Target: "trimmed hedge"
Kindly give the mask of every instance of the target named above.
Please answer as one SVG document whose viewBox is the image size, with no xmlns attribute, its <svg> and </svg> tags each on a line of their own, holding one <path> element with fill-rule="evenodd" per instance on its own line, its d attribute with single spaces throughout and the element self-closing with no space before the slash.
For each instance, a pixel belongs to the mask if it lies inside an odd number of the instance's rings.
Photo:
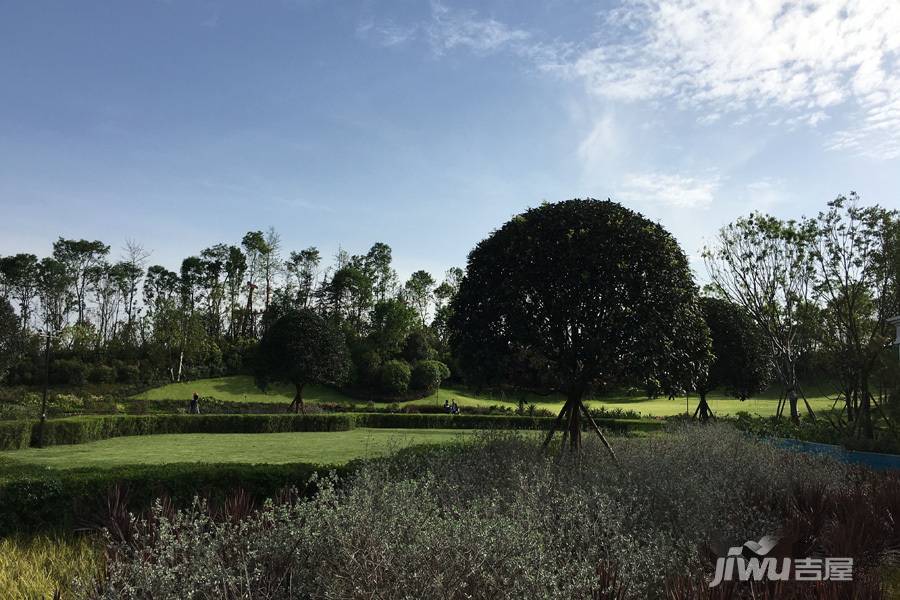
<svg viewBox="0 0 900 600">
<path fill-rule="evenodd" d="M 549 430 L 556 417 L 533 417 L 516 415 L 436 414 L 372 413 L 360 413 L 355 415 L 356 427 L 430 429 L 482 429 Z M 630 419 L 594 419 L 598 426 L 615 432 L 642 431 L 661 431 L 664 425 L 663 421 Z M 586 429 L 588 423 L 584 423 Z"/>
<path fill-rule="evenodd" d="M 15 421 L 0 421 L 0 450 L 13 450 L 22 449 L 28 447 L 31 441 L 33 421 L 29 420 L 17 420 Z"/>
<path fill-rule="evenodd" d="M 316 489 L 309 482 L 313 474 L 334 471 L 343 476 L 353 469 L 351 465 L 339 467 L 302 463 L 273 465 L 215 464 L 184 464 L 129 466 L 106 470 L 84 469 L 58 471 L 25 469 L 4 476 L 0 481 L 0 536 L 51 529 L 99 528 L 126 511 L 138 513 L 149 509 L 156 498 L 166 497 L 177 507 L 187 507 L 196 495 L 207 498 L 211 505 L 221 507 L 228 497 L 240 490 L 246 492 L 257 504 L 287 488 L 294 487 L 307 495 Z"/>
<path fill-rule="evenodd" d="M 321 414 L 292 414 L 287 415 L 168 415 L 76 417 L 48 420 L 44 437 L 44 445 L 75 444 L 122 436 L 189 433 L 263 433 L 321 431 L 348 431 L 355 425 L 349 415 Z M 36 422 L 32 428 L 32 444 L 37 446 L 40 424 Z"/>
<path fill-rule="evenodd" d="M 459 414 L 461 415 L 439 414 L 371 413 L 358 413 L 354 415 L 357 427 L 386 428 L 431 429 L 549 429 L 554 419 L 547 417 L 534 417 L 520 416 Z"/>
<path fill-rule="evenodd" d="M 418 429 L 549 429 L 555 418 L 511 415 L 372 413 L 322 413 L 316 414 L 165 415 L 82 416 L 46 420 L 43 445 L 77 444 L 124 436 L 190 433 L 254 433 L 347 431 L 356 427 Z M 37 445 L 40 437 L 40 421 L 10 421 L 0 423 L 0 450 L 14 450 Z M 598 419 L 598 425 L 615 432 L 660 430 L 664 424 L 660 421 L 616 419 Z"/>
</svg>

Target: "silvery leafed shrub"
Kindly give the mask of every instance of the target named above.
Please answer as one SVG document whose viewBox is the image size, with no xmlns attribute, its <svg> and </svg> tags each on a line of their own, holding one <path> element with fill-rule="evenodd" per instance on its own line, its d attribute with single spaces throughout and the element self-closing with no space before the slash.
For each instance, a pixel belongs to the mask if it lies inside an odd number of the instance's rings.
<svg viewBox="0 0 900 600">
<path fill-rule="evenodd" d="M 781 451 L 722 425 L 679 429 L 661 437 L 613 439 L 623 470 L 616 470 L 603 449 L 589 440 L 579 458 L 543 453 L 534 434 L 486 434 L 474 443 L 405 453 L 367 465 L 351 482 L 319 481 L 321 491 L 315 499 L 273 503 L 243 519 L 213 519 L 202 503 L 168 517 L 161 506 L 150 520 L 133 524 L 130 542 L 111 543 L 111 561 L 98 595 L 103 598 L 343 598 L 662 598 L 666 579 L 696 573 L 704 547 L 722 541 L 741 542 L 774 532 L 785 517 L 780 508 L 796 486 L 840 487 L 849 479 L 846 469 L 832 461 Z"/>
</svg>

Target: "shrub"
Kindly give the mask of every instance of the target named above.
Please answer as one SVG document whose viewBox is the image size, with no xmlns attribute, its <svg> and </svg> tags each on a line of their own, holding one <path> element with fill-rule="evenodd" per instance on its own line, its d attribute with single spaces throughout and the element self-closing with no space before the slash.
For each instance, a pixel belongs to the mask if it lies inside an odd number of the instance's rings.
<svg viewBox="0 0 900 600">
<path fill-rule="evenodd" d="M 0 479 L 0 536 L 50 529 L 97 528 L 104 526 L 114 504 L 120 512 L 137 512 L 148 509 L 157 497 L 165 497 L 178 506 L 188 506 L 193 498 L 199 495 L 220 503 L 230 494 L 238 490 L 246 491 L 256 503 L 272 497 L 285 487 L 296 486 L 309 493 L 315 488 L 307 485 L 314 472 L 330 470 L 346 473 L 354 467 L 326 467 L 304 463 L 264 465 L 176 463 L 167 465 L 124 466 L 111 469 L 79 469 L 59 471 L 27 470 Z"/>
<path fill-rule="evenodd" d="M 0 450 L 14 450 L 26 448 L 30 444 L 33 421 L 29 420 L 22 420 L 18 421 L 0 421 Z"/>
<path fill-rule="evenodd" d="M 441 385 L 439 384 L 450 376 L 450 370 L 444 363 L 434 360 L 422 360 L 417 363 L 412 371 L 409 385 L 411 389 L 425 391 L 430 393 L 436 390 Z"/>
<path fill-rule="evenodd" d="M 897 533 L 889 523 L 900 485 L 898 477 L 861 476 L 830 460 L 783 452 L 724 426 L 683 429 L 665 437 L 615 440 L 623 470 L 612 468 L 601 448 L 589 447 L 575 460 L 558 459 L 542 451 L 539 443 L 520 436 L 491 436 L 466 446 L 466 452 L 452 446 L 409 451 L 362 466 L 342 490 L 330 479 L 323 482 L 316 497 L 296 502 L 275 502 L 241 520 L 216 518 L 201 504 L 179 514 L 158 510 L 155 518 L 129 527 L 126 543 L 113 544 L 107 578 L 99 583 L 99 598 L 181 597 L 240 597 L 242 590 L 265 590 L 265 598 L 506 598 L 627 598 L 708 597 L 710 593 L 670 596 L 671 577 L 685 576 L 707 585 L 710 566 L 706 557 L 709 539 L 736 543 L 775 533 L 784 524 L 833 550 L 843 535 L 877 554 L 897 545 Z M 801 507 L 823 501 L 840 509 L 797 519 L 795 512 L 799 490 L 813 490 Z M 874 597 L 839 587 L 833 597 Z M 847 488 L 859 485 L 858 495 L 843 499 Z M 751 597 L 748 586 L 740 588 L 732 597 Z M 872 508 L 859 499 L 872 495 Z M 853 527 L 865 525 L 866 537 Z"/>
<path fill-rule="evenodd" d="M 116 380 L 120 383 L 135 383 L 139 381 L 141 374 L 138 366 L 126 364 L 116 367 Z"/>
<path fill-rule="evenodd" d="M 88 380 L 92 383 L 98 384 L 113 383 L 116 379 L 116 370 L 112 367 L 105 365 L 94 365 L 88 373 Z"/>
<path fill-rule="evenodd" d="M 59 385 L 83 385 L 86 380 L 87 368 L 85 364 L 79 360 L 75 359 L 58 359 L 51 362 L 50 377 L 51 383 Z"/>
<path fill-rule="evenodd" d="M 380 370 L 380 389 L 386 395 L 394 397 L 403 395 L 408 389 L 410 381 L 411 373 L 410 367 L 406 362 L 398 360 L 385 361 Z"/>
<path fill-rule="evenodd" d="M 44 445 L 77 444 L 120 436 L 188 433 L 263 433 L 317 431 L 346 431 L 353 428 L 354 423 L 351 415 L 321 414 L 312 415 L 281 414 L 277 415 L 139 415 L 117 416 L 86 416 L 47 420 L 44 435 Z M 32 439 L 37 440 L 39 426 L 34 424 Z"/>
</svg>

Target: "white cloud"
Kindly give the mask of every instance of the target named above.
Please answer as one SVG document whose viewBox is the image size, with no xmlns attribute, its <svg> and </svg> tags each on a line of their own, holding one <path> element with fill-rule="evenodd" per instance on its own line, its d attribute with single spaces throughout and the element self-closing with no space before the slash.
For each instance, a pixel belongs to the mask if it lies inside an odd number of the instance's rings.
<svg viewBox="0 0 900 600">
<path fill-rule="evenodd" d="M 817 1 L 749 0 L 628 0 L 623 6 L 606 14 L 599 44 L 584 49 L 571 59 L 543 61 L 541 69 L 584 82 L 591 94 L 604 99 L 629 102 L 663 99 L 673 100 L 680 106 L 704 111 L 708 115 L 734 113 L 739 123 L 747 115 L 777 109 L 787 113 L 785 123 L 815 127 L 830 116 L 828 112 L 840 104 L 851 110 L 852 123 L 836 133 L 829 147 L 850 149 L 876 158 L 900 157 L 900 3 L 895 0 L 821 0 Z"/>
<path fill-rule="evenodd" d="M 429 18 L 404 29 L 390 21 L 360 25 L 359 32 L 375 36 L 384 45 L 397 45 L 413 39 L 425 39 L 438 56 L 460 48 L 480 53 L 505 52 L 521 57 L 538 70 L 583 83 L 592 97 L 605 102 L 671 102 L 681 108 L 699 111 L 699 125 L 726 122 L 738 127 L 755 119 L 772 127 L 813 128 L 829 123 L 827 147 L 882 159 L 900 158 L 900 0 L 624 0 L 618 8 L 602 13 L 601 23 L 589 41 L 541 40 L 539 36 L 469 10 L 454 9 L 432 0 Z"/>
<path fill-rule="evenodd" d="M 419 29 L 419 25 L 414 25 L 407 27 L 401 26 L 389 19 L 378 22 L 372 20 L 361 22 L 357 27 L 356 32 L 359 37 L 373 39 L 380 45 L 387 47 L 400 45 L 415 38 Z"/>
<path fill-rule="evenodd" d="M 622 199 L 634 202 L 655 203 L 674 208 L 705 208 L 710 206 L 720 185 L 720 178 L 717 174 L 705 177 L 691 177 L 677 174 L 651 173 L 631 173 L 624 177 L 618 196 Z"/>
<path fill-rule="evenodd" d="M 531 34 L 523 30 L 512 28 L 496 20 L 479 18 L 474 11 L 454 11 L 437 2 L 432 2 L 432 18 L 427 30 L 433 49 L 440 54 L 457 47 L 462 47 L 481 52 L 491 51 L 517 44 L 529 39 Z"/>
</svg>

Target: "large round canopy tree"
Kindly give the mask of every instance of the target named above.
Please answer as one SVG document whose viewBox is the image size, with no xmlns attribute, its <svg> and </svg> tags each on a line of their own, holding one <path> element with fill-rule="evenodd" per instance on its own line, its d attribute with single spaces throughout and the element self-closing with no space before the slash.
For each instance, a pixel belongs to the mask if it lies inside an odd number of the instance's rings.
<svg viewBox="0 0 900 600">
<path fill-rule="evenodd" d="M 639 383 L 653 390 L 693 389 L 710 357 L 709 334 L 699 309 L 697 292 L 685 254 L 671 235 L 659 225 L 614 202 L 576 199 L 533 208 L 515 217 L 476 246 L 469 256 L 466 273 L 453 304 L 452 340 L 466 377 L 477 385 L 513 385 L 528 389 L 562 392 L 567 398 L 546 441 L 565 420 L 570 447 L 579 448 L 583 415 L 606 443 L 582 401 L 593 388 L 619 382 Z"/>
<path fill-rule="evenodd" d="M 308 308 L 288 312 L 273 322 L 266 331 L 261 341 L 256 362 L 256 381 L 263 389 L 272 381 L 285 382 L 294 385 L 296 392 L 290 407 L 296 412 L 304 411 L 302 392 L 306 384 L 339 384 L 346 380 L 350 366 L 350 360 L 343 334 L 341 330 Z"/>
</svg>

